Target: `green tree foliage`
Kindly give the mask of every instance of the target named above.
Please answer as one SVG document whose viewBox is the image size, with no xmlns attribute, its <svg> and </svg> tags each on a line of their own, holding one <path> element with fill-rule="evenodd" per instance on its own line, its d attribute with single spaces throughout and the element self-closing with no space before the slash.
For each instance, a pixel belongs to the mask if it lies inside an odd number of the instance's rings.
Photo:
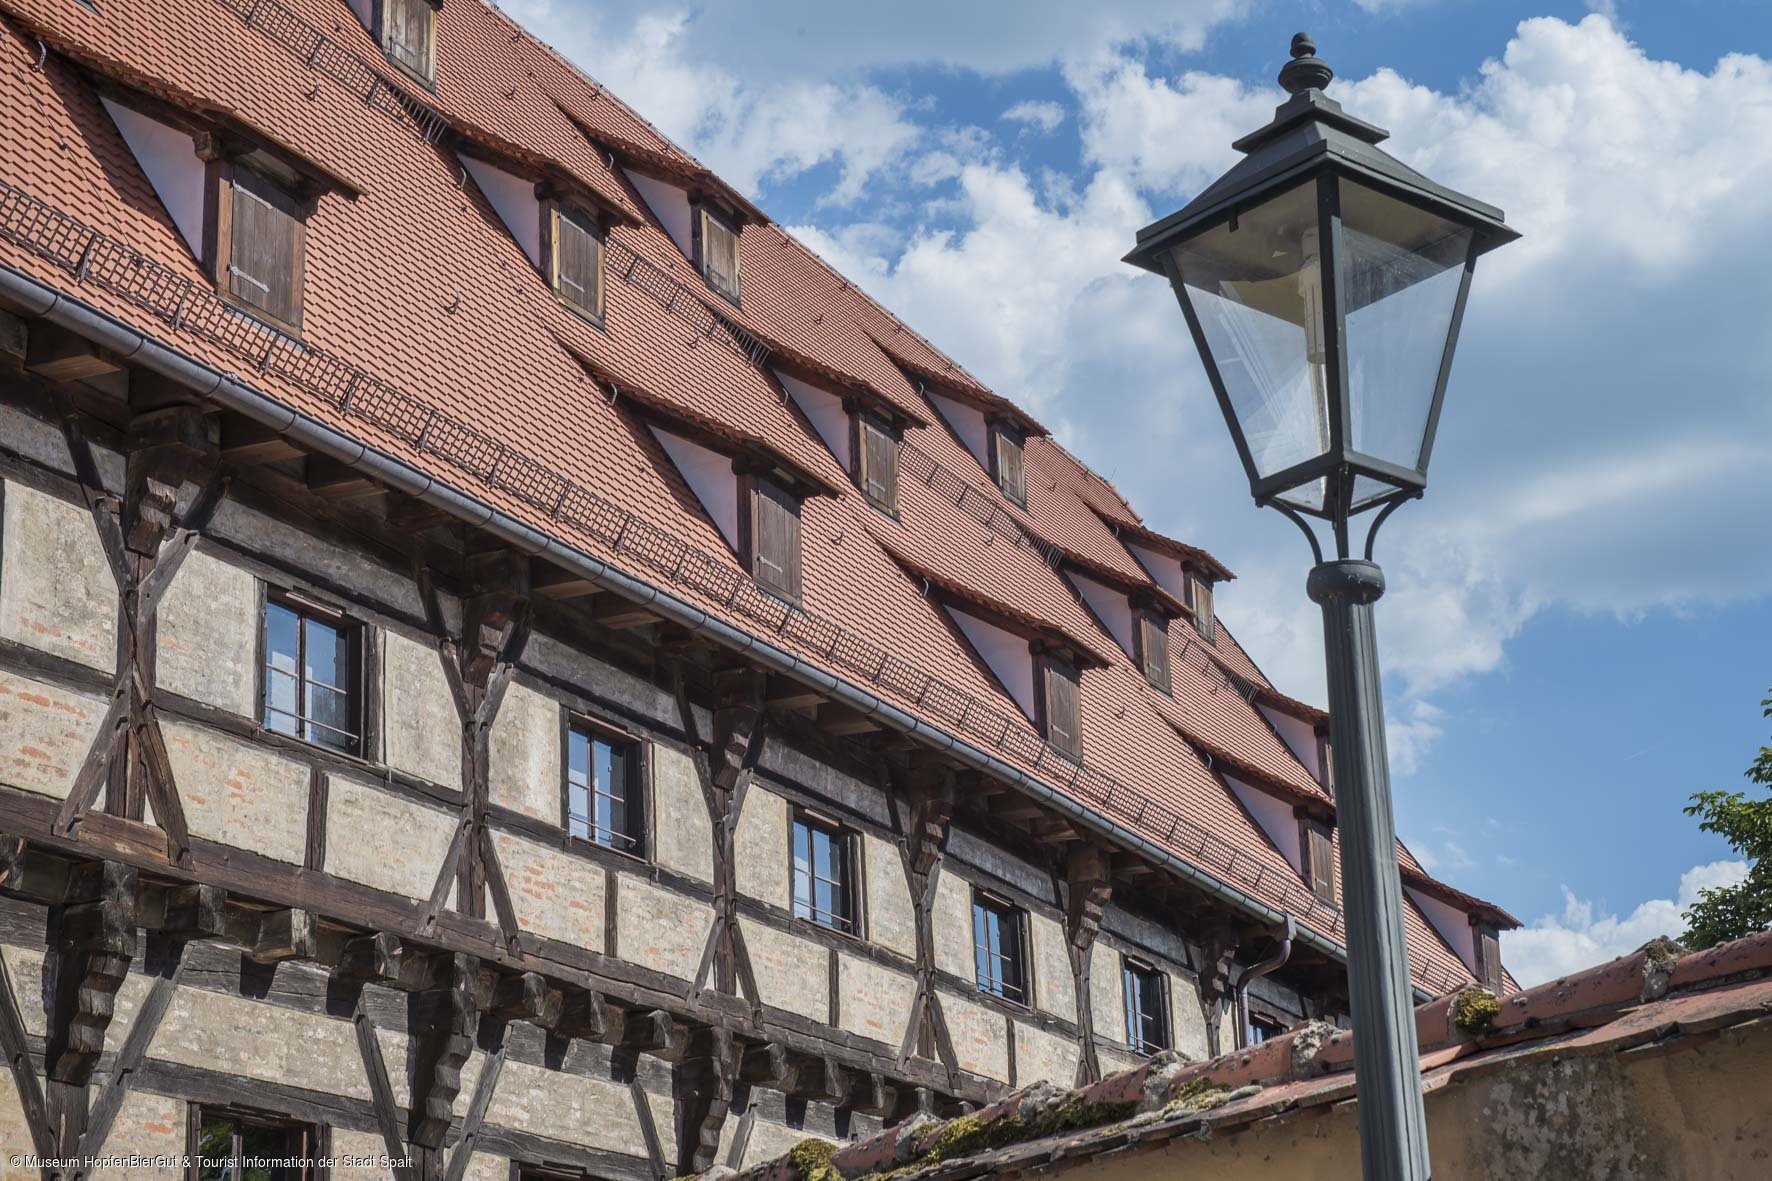
<svg viewBox="0 0 1772 1181">
<path fill-rule="evenodd" d="M 1698 901 L 1683 914 L 1688 926 L 1683 939 L 1689 948 L 1703 948 L 1772 928 L 1772 798 L 1749 798 L 1748 793 L 1713 790 L 1694 793 L 1685 814 L 1701 817 L 1701 829 L 1721 835 L 1749 862 L 1748 877 L 1738 885 L 1704 889 Z M 1763 746 L 1745 774 L 1749 781 L 1772 793 L 1772 746 Z M 1772 718 L 1772 697 L 1762 701 L 1763 716 Z"/>
</svg>

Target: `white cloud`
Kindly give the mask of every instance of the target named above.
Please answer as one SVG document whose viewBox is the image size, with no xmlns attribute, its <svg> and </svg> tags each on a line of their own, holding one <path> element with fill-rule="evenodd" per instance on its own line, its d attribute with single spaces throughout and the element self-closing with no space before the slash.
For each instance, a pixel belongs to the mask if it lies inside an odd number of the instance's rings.
<svg viewBox="0 0 1772 1181">
<path fill-rule="evenodd" d="M 1563 886 L 1564 908 L 1560 915 L 1545 915 L 1523 928 L 1502 934 L 1503 961 L 1524 987 L 1556 979 L 1633 951 L 1657 936 L 1678 937 L 1685 925 L 1681 914 L 1697 900 L 1702 889 L 1733 885 L 1746 878 L 1747 864 L 1742 861 L 1719 861 L 1691 868 L 1682 875 L 1677 897 L 1645 900 L 1624 916 L 1600 910 L 1593 901 L 1580 898 Z"/>
<path fill-rule="evenodd" d="M 1026 100 L 1017 103 L 1005 110 L 1000 117 L 1004 120 L 1021 123 L 1047 134 L 1053 132 L 1065 120 L 1065 110 L 1058 102 Z"/>
</svg>

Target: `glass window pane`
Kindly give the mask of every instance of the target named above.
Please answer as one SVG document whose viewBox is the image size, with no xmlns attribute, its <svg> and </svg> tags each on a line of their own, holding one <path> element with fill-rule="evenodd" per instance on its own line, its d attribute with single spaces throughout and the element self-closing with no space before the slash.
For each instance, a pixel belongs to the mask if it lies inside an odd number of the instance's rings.
<svg viewBox="0 0 1772 1181">
<path fill-rule="evenodd" d="M 231 1120 L 217 1118 L 205 1118 L 199 1127 L 197 1148 L 199 1181 L 220 1181 L 231 1176 L 230 1163 L 234 1153 L 234 1126 Z"/>
<path fill-rule="evenodd" d="M 568 735 L 568 777 L 570 782 L 581 786 L 588 785 L 590 781 L 590 738 L 579 730 L 571 730 Z"/>
<path fill-rule="evenodd" d="M 1416 468 L 1472 235 L 1470 230 L 1351 181 L 1340 182 L 1343 227 L 1340 266 L 1347 303 L 1346 325 L 1352 449 L 1407 468 Z"/>
<path fill-rule="evenodd" d="M 1329 392 L 1325 371 L 1321 265 L 1315 182 L 1305 182 L 1241 216 L 1234 231 L 1227 223 L 1175 248 L 1171 255 L 1244 435 L 1258 476 L 1268 476 L 1326 452 L 1329 442 Z"/>
<path fill-rule="evenodd" d="M 265 618 L 265 660 L 268 667 L 292 674 L 297 672 L 300 620 L 296 613 L 277 603 L 267 603 Z"/>
<path fill-rule="evenodd" d="M 304 623 L 306 634 L 305 654 L 306 662 L 305 674 L 307 678 L 334 687 L 344 688 L 350 665 L 345 635 L 341 630 L 314 619 L 306 619 Z"/>
<path fill-rule="evenodd" d="M 264 723 L 268 730 L 297 736 L 300 728 L 297 712 L 298 683 L 294 675 L 266 667 L 264 687 L 265 712 Z"/>
</svg>

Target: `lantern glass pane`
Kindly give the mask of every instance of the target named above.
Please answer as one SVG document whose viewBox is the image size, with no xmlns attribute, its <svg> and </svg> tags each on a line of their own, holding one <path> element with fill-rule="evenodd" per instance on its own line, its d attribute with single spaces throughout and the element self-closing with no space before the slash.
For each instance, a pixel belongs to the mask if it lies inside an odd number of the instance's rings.
<svg viewBox="0 0 1772 1181">
<path fill-rule="evenodd" d="M 1345 311 L 1351 450 L 1410 469 L 1417 469 L 1472 236 L 1472 230 L 1351 181 L 1340 181 L 1342 233 L 1338 270 Z"/>
<path fill-rule="evenodd" d="M 1222 224 L 1173 248 L 1171 257 L 1212 355 L 1204 360 L 1216 369 L 1259 480 L 1323 454 L 1329 449 L 1332 397 L 1325 366 L 1316 182 L 1307 181 L 1242 214 L 1236 222 Z M 1294 493 L 1321 503 L 1321 490 L 1313 484 Z"/>
</svg>

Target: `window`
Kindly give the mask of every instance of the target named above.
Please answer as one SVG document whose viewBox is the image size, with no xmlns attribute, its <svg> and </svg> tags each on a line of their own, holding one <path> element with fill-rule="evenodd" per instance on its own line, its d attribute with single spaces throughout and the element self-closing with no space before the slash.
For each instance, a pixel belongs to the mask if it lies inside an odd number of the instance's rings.
<svg viewBox="0 0 1772 1181">
<path fill-rule="evenodd" d="M 1324 824 L 1314 819 L 1302 819 L 1301 824 L 1301 841 L 1303 853 L 1305 880 L 1319 900 L 1335 904 L 1335 856 L 1330 829 Z"/>
<path fill-rule="evenodd" d="M 867 499 L 877 507 L 890 514 L 896 515 L 898 508 L 898 441 L 891 429 L 870 414 L 858 413 L 856 417 L 858 441 L 856 448 L 857 480 Z"/>
<path fill-rule="evenodd" d="M 566 771 L 566 827 L 569 835 L 618 851 L 640 855 L 644 809 L 638 788 L 640 781 L 639 743 L 580 725 L 568 728 Z"/>
<path fill-rule="evenodd" d="M 261 719 L 266 729 L 354 755 L 361 754 L 359 627 L 329 609 L 289 594 L 266 598 L 263 620 L 263 690 Z"/>
<path fill-rule="evenodd" d="M 298 1181 L 314 1176 L 310 1162 L 321 1153 L 315 1127 L 270 1116 L 192 1106 L 190 1151 L 197 1181 Z"/>
<path fill-rule="evenodd" d="M 244 166 L 228 166 L 218 186 L 217 280 L 222 293 L 233 302 L 244 306 L 292 333 L 299 332 L 301 323 L 305 233 L 301 210 L 293 198 L 277 184 Z"/>
<path fill-rule="evenodd" d="M 1333 799 L 1335 789 L 1332 750 L 1328 734 L 1320 728 L 1316 733 L 1319 772 L 1319 781 Z"/>
<path fill-rule="evenodd" d="M 793 824 L 792 904 L 794 916 L 852 935 L 858 932 L 851 838 L 836 826 L 805 815 L 798 815 Z"/>
<path fill-rule="evenodd" d="M 1210 644 L 1215 643 L 1215 621 L 1212 584 L 1204 578 L 1194 575 L 1189 577 L 1190 603 L 1194 613 L 1194 626 L 1201 639 Z"/>
<path fill-rule="evenodd" d="M 1023 450 L 1024 440 L 1020 434 L 1001 424 L 993 424 L 991 431 L 992 474 L 1003 493 L 1016 503 L 1025 507 L 1027 500 Z"/>
<path fill-rule="evenodd" d="M 1047 657 L 1042 662 L 1044 673 L 1044 692 L 1041 699 L 1043 727 L 1047 741 L 1060 752 L 1074 759 L 1081 759 L 1081 745 L 1079 721 L 1079 691 L 1078 674 L 1073 667 L 1053 657 Z"/>
<path fill-rule="evenodd" d="M 431 0 L 381 0 L 381 41 L 388 60 L 429 87 L 434 81 L 434 6 Z"/>
<path fill-rule="evenodd" d="M 1167 693 L 1171 691 L 1167 621 L 1166 617 L 1146 609 L 1139 614 L 1136 638 L 1138 649 L 1136 655 L 1148 681 L 1153 687 Z"/>
<path fill-rule="evenodd" d="M 595 220 L 580 211 L 550 204 L 546 211 L 550 242 L 547 257 L 550 283 L 561 299 L 593 318 L 600 320 L 603 312 L 602 269 L 602 238 Z"/>
<path fill-rule="evenodd" d="M 1023 949 L 1023 917 L 1019 909 L 1009 903 L 982 892 L 974 892 L 973 908 L 976 980 L 979 990 L 1019 1003 L 1026 1003 L 1027 987 Z"/>
<path fill-rule="evenodd" d="M 1499 947 L 1498 929 L 1491 923 L 1473 922 L 1478 959 L 1477 974 L 1480 982 L 1491 991 L 1499 993 L 1505 983 Z"/>
<path fill-rule="evenodd" d="M 1126 1041 L 1136 1052 L 1154 1054 L 1169 1047 L 1165 977 L 1153 967 L 1130 957 L 1122 957 L 1124 995 L 1127 1026 Z"/>
<path fill-rule="evenodd" d="M 794 497 L 766 480 L 756 479 L 752 481 L 751 507 L 746 522 L 749 527 L 749 554 L 752 577 L 766 590 L 796 603 L 800 600 L 802 587 L 799 502 Z"/>
<path fill-rule="evenodd" d="M 1251 1015 L 1249 1019 L 1249 1045 L 1259 1045 L 1285 1032 L 1285 1025 L 1279 1021 L 1265 1016 Z"/>
<path fill-rule="evenodd" d="M 740 302 L 739 230 L 704 204 L 699 207 L 695 223 L 696 233 L 697 263 L 705 279 L 714 290 L 735 304 Z"/>
</svg>

